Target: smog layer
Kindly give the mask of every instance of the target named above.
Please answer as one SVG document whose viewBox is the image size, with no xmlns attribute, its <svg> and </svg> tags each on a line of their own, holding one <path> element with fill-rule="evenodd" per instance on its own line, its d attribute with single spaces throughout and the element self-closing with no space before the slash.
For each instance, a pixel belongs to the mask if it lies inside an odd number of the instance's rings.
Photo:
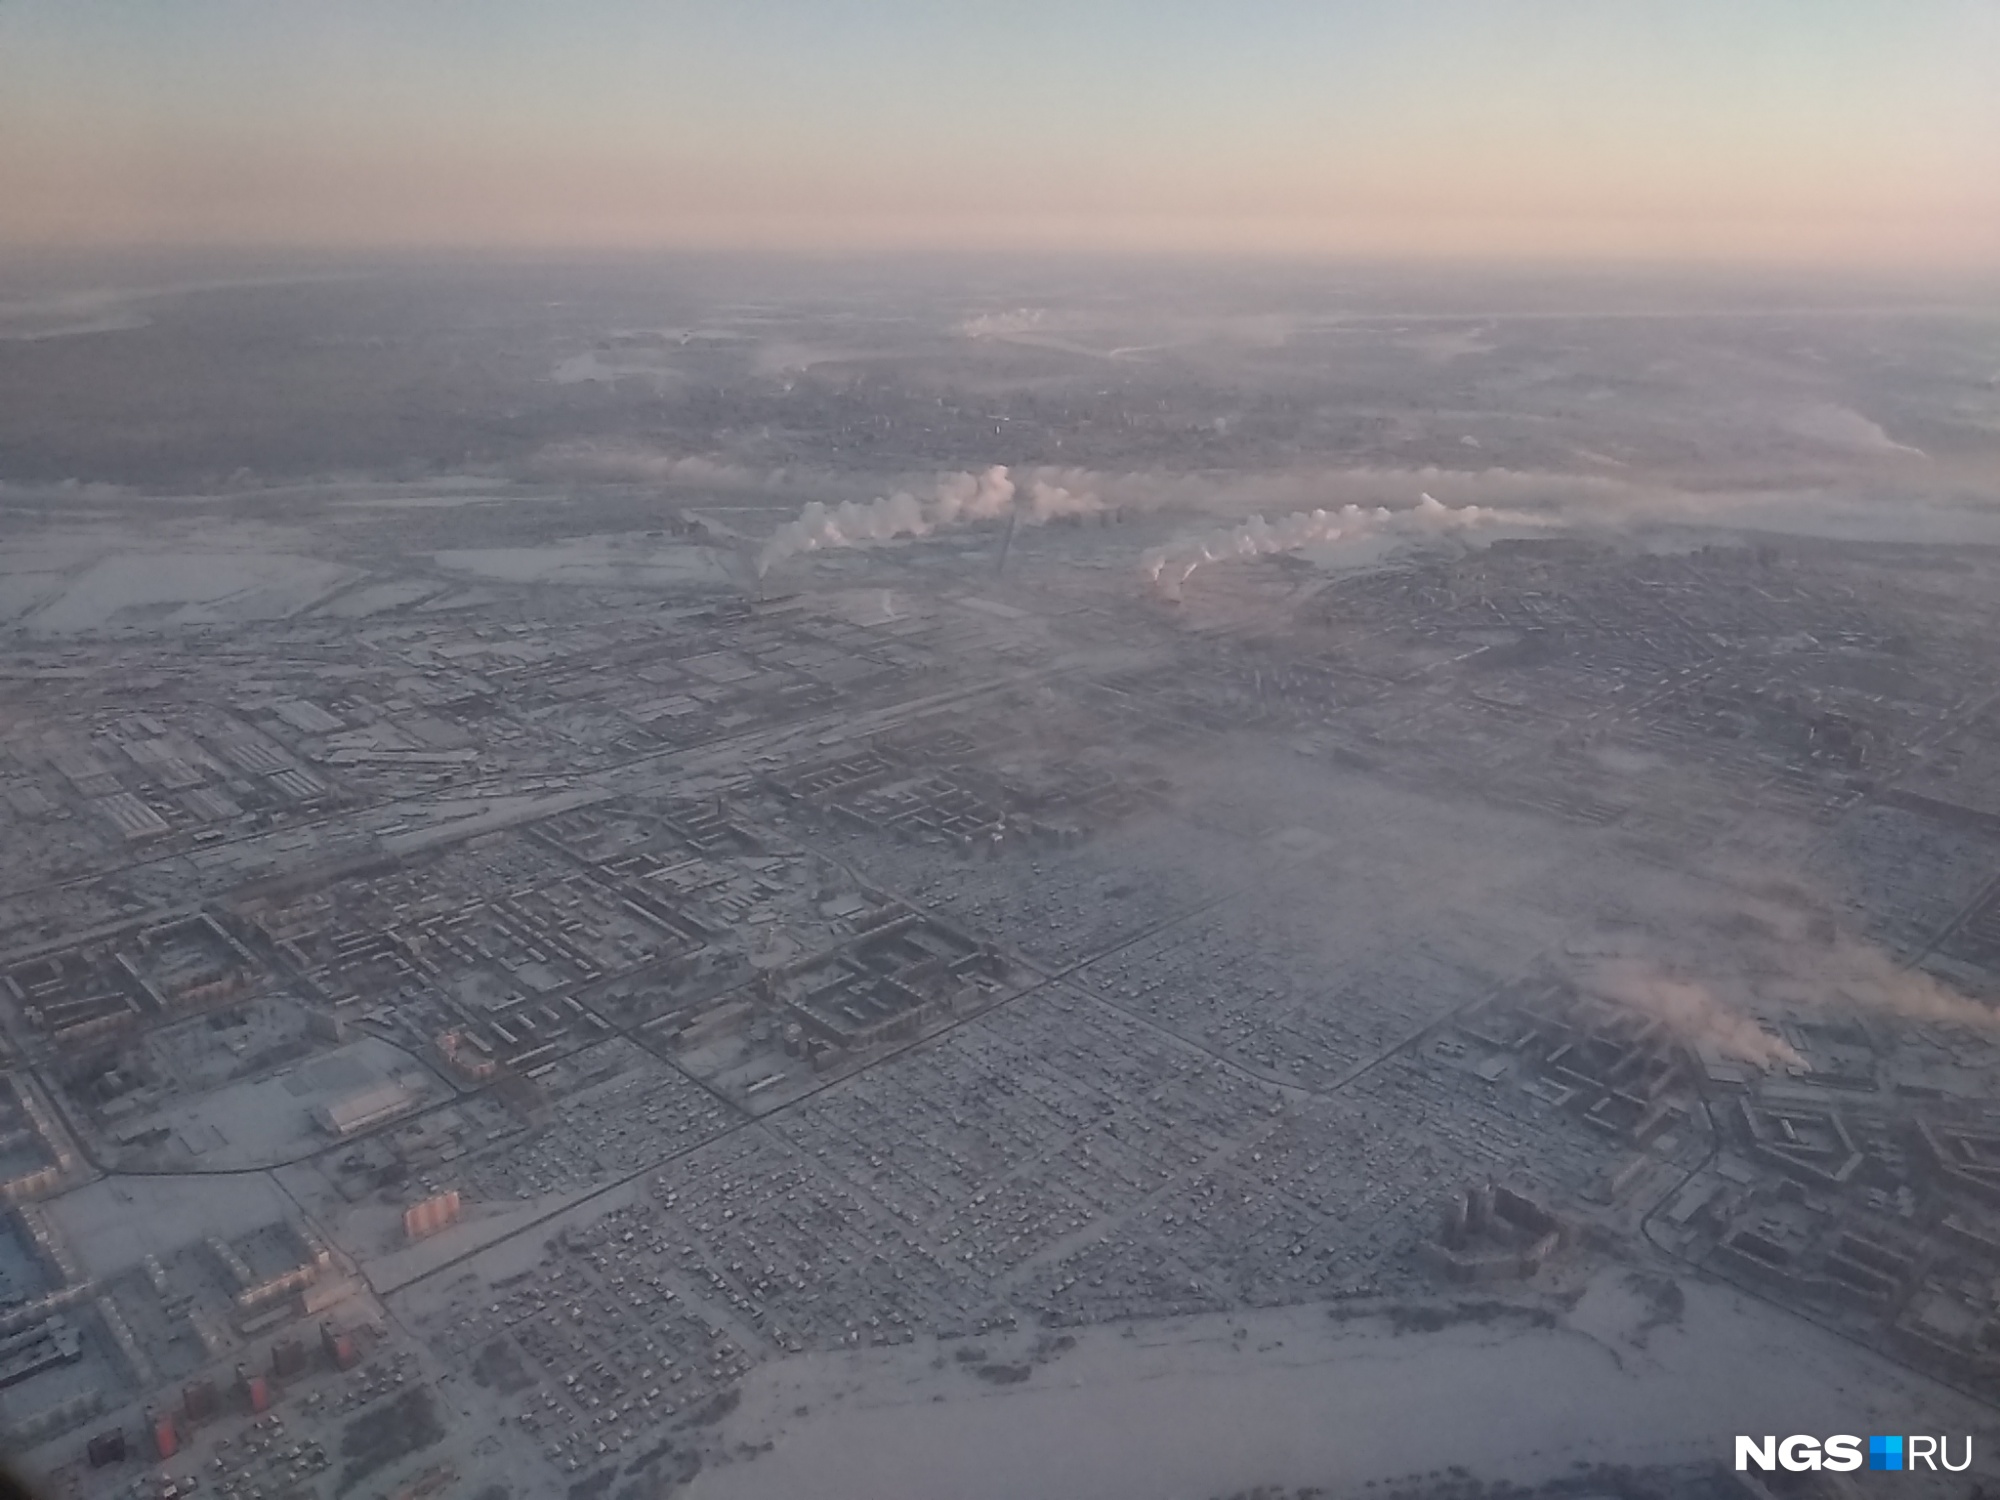
<svg viewBox="0 0 2000 1500">
<path fill-rule="evenodd" d="M 225 1496 L 648 1499 L 674 1494 L 1235 1495 L 1722 1494 L 1733 1432 L 1968 1432 L 1990 1478 L 2000 1364 L 2000 309 L 1991 288 L 1255 268 L 684 263 L 51 269 L 0 299 L 0 1435 L 58 1495 L 158 1494 L 192 1476 Z"/>
</svg>

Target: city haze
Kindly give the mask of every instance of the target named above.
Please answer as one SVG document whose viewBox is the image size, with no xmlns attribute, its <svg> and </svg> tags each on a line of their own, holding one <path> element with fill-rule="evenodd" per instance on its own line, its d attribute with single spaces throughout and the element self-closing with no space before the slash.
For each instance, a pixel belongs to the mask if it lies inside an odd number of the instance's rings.
<svg viewBox="0 0 2000 1500">
<path fill-rule="evenodd" d="M 2000 1482 L 2000 267 L 1994 10 L 1981 4 L 985 6 L 54 6 L 0 3 L 0 1454 L 61 1500 L 742 1500 L 774 1494 L 967 1500 L 1852 1500 L 1878 1476 L 1734 1470 L 1738 1434 L 1938 1434 L 1971 1468 L 1890 1476 L 1916 1500 L 1971 1500 Z"/>
</svg>

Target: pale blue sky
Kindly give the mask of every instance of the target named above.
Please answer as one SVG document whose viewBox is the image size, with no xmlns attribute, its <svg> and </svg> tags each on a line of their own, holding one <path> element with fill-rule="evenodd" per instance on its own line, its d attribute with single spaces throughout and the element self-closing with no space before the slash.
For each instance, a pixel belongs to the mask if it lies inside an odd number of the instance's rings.
<svg viewBox="0 0 2000 1500">
<path fill-rule="evenodd" d="M 1173 249 L 1325 249 L 1977 258 L 2000 255 L 2000 2 L 1983 0 L 1016 0 L 1005 4 L 920 0 L 565 0 L 0 0 L 0 236 L 17 241 L 584 245 L 1068 244 Z"/>
</svg>

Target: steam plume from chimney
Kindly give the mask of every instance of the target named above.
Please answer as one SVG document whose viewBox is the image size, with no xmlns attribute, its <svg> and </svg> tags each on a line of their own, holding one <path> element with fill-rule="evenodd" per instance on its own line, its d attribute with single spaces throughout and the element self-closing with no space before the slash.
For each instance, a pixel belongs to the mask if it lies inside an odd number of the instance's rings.
<svg viewBox="0 0 2000 1500">
<path fill-rule="evenodd" d="M 772 566 L 796 554 L 903 536 L 922 536 L 943 528 L 1013 515 L 1032 526 L 1063 517 L 1091 513 L 1103 508 L 1094 493 L 1073 490 L 1037 479 L 1018 487 L 1005 466 L 995 465 L 980 473 L 960 472 L 943 476 L 926 498 L 904 490 L 864 503 L 848 501 L 832 507 L 813 501 L 769 538 L 755 562 L 760 577 Z"/>
<path fill-rule="evenodd" d="M 1258 515 L 1234 527 L 1214 531 L 1193 540 L 1149 550 L 1141 562 L 1150 579 L 1174 591 L 1203 564 L 1227 559 L 1262 556 L 1327 543 L 1354 543 L 1375 537 L 1438 535 L 1488 526 L 1503 525 L 1545 528 L 1559 523 L 1552 517 L 1477 505 L 1447 506 L 1425 492 L 1414 507 L 1398 510 L 1382 507 L 1364 508 L 1350 504 L 1336 511 L 1318 510 L 1296 512 L 1274 523 Z"/>
</svg>

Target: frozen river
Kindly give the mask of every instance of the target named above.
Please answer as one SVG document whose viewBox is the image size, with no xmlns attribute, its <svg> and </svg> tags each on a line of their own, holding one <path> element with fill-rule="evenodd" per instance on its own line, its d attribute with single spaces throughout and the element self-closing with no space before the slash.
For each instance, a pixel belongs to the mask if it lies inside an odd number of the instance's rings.
<svg viewBox="0 0 2000 1500">
<path fill-rule="evenodd" d="M 795 1358 L 760 1370 L 724 1430 L 730 1445 L 773 1443 L 769 1451 L 710 1467 L 688 1489 L 690 1500 L 812 1495 L 817 1500 L 877 1500 L 886 1494 L 960 1500 L 1085 1496 L 1100 1500 L 1207 1500 L 1257 1485 L 1324 1485 L 1341 1492 L 1460 1464 L 1482 1478 L 1535 1482 L 1583 1465 L 1729 1462 L 1735 1433 L 1987 1432 L 1977 1407 L 1804 1322 L 1720 1287 L 1684 1281 L 1685 1310 L 1676 1324 L 1646 1328 L 1649 1305 L 1617 1270 L 1600 1273 L 1576 1308 L 1545 1328 L 1512 1317 L 1399 1334 L 1383 1319 L 1335 1321 L 1319 1306 L 1091 1331 L 1020 1384 L 994 1385 L 924 1342 L 891 1351 Z M 1995 1449 L 1983 1434 L 1974 1443 L 1983 1470 Z"/>
</svg>

